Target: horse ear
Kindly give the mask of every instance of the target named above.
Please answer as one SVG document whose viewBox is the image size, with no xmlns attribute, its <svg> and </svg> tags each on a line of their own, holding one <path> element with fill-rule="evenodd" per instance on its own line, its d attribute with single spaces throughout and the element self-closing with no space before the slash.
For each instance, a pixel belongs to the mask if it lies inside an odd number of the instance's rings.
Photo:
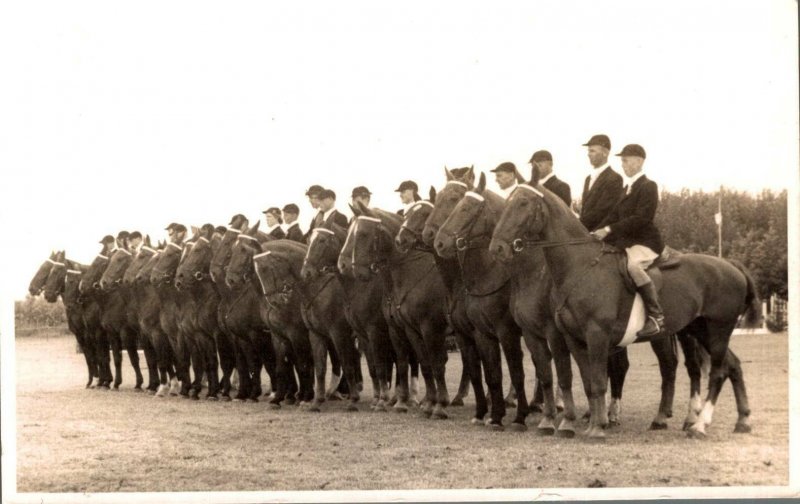
<svg viewBox="0 0 800 504">
<path fill-rule="evenodd" d="M 191 226 L 192 233 L 192 237 L 195 238 L 199 236 L 200 230 L 197 226 Z"/>
<path fill-rule="evenodd" d="M 455 179 L 455 177 L 449 169 L 445 166 L 444 168 L 446 175 L 447 182 Z"/>
<path fill-rule="evenodd" d="M 481 194 L 484 192 L 486 185 L 486 178 L 485 173 L 481 172 L 478 186 L 475 192 Z"/>
<path fill-rule="evenodd" d="M 145 237 L 144 244 L 147 246 L 152 248 L 151 240 L 149 235 L 148 233 Z"/>
<path fill-rule="evenodd" d="M 540 172 L 538 166 L 534 163 L 531 170 L 531 178 L 529 184 L 530 185 L 534 187 L 539 184 L 538 183 L 540 178 Z M 524 181 L 524 178 L 523 180 L 520 174 L 518 177 Z"/>
<path fill-rule="evenodd" d="M 261 221 L 256 221 L 256 222 L 253 227 L 248 230 L 247 233 L 248 235 L 252 236 L 256 236 L 257 233 L 259 228 L 260 222 Z"/>
<path fill-rule="evenodd" d="M 53 250 L 51 250 L 51 253 L 49 257 L 51 260 L 55 260 L 56 258 L 56 252 Z"/>
<path fill-rule="evenodd" d="M 435 187 L 431 186 L 429 192 L 429 199 L 431 203 L 435 203 L 436 194 L 436 190 Z"/>
<path fill-rule="evenodd" d="M 357 206 L 360 211 L 362 215 L 367 215 L 365 216 L 373 217 L 375 216 L 373 212 L 360 201 L 356 201 Z"/>
<path fill-rule="evenodd" d="M 356 217 L 362 214 L 361 213 L 354 205 L 353 205 L 349 203 L 348 204 L 348 205 L 353 213 Z"/>
<path fill-rule="evenodd" d="M 475 178 L 474 169 L 474 165 L 471 165 L 464 178 L 464 181 L 470 185 L 474 185 Z"/>
</svg>

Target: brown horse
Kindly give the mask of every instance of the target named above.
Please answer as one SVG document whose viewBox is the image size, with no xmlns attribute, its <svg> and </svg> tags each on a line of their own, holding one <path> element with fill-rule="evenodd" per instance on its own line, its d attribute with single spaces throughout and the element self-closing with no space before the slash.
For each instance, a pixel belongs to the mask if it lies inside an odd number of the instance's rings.
<svg viewBox="0 0 800 504">
<path fill-rule="evenodd" d="M 302 279 L 301 270 L 307 250 L 306 245 L 289 240 L 275 240 L 261 244 L 261 252 L 251 256 L 257 280 L 266 303 L 270 308 L 284 313 L 298 311 L 306 328 L 312 357 L 315 378 L 313 402 L 309 406 L 309 411 L 320 411 L 321 404 L 336 391 L 343 371 L 349 386 L 349 411 L 357 411 L 355 404 L 359 399 L 357 379 L 355 370 L 358 360 L 351 329 L 345 317 L 342 301 L 344 295 L 339 284 L 330 277 L 323 276 L 308 280 Z M 330 355 L 334 373 L 330 388 L 326 393 L 325 386 L 328 355 Z M 304 370 L 308 363 L 300 361 Z"/>
<path fill-rule="evenodd" d="M 213 227 L 206 226 L 178 266 L 175 283 L 177 289 L 186 292 L 189 296 L 188 311 L 194 314 L 195 329 L 197 333 L 194 338 L 196 355 L 193 359 L 201 360 L 201 366 L 208 378 L 209 384 L 207 399 L 214 400 L 221 398 L 226 401 L 231 400 L 230 395 L 231 384 L 230 380 L 235 364 L 235 355 L 232 337 L 223 329 L 219 315 L 220 295 L 216 284 L 212 282 L 209 273 L 210 264 L 213 253 L 221 244 L 221 237 L 214 236 Z M 219 377 L 218 364 L 222 369 L 222 378 Z"/>
<path fill-rule="evenodd" d="M 472 385 L 475 396 L 476 408 L 472 423 L 480 424 L 488 410 L 488 406 L 482 380 L 481 368 L 482 360 L 475 340 L 474 327 L 467 314 L 466 292 L 457 261 L 434 254 L 438 270 L 448 290 L 448 314 L 462 359 L 462 385 L 467 379 Z M 395 239 L 395 247 L 402 253 L 406 253 L 413 248 L 433 253 L 433 249 L 422 241 L 422 232 L 434 210 L 436 195 L 435 189 L 431 188 L 428 200 L 419 201 L 404 213 L 404 221 Z M 500 425 L 499 420 L 504 414 L 504 406 L 494 415 L 495 426 Z M 461 386 L 457 396 L 466 395 L 466 386 L 462 393 Z"/>
<path fill-rule="evenodd" d="M 31 296 L 36 296 L 40 294 L 44 288 L 53 265 L 57 263 L 57 257 L 58 253 L 52 250 L 50 255 L 40 266 L 29 284 L 28 291 Z"/>
<path fill-rule="evenodd" d="M 141 343 L 148 368 L 149 379 L 147 388 L 148 392 L 155 393 L 159 383 L 155 351 L 148 338 L 143 335 L 139 322 L 138 305 L 132 286 L 123 282 L 125 275 L 134 262 L 134 254 L 125 249 L 120 249 L 118 253 L 114 253 L 110 258 L 109 264 L 102 276 L 100 282 L 101 288 L 107 293 L 108 299 L 106 310 L 114 315 L 111 319 L 114 326 L 112 333 L 123 335 L 121 339 L 131 344 Z"/>
<path fill-rule="evenodd" d="M 88 377 L 86 388 L 91 388 L 95 377 L 99 377 L 98 368 L 96 361 L 96 350 L 93 342 L 89 337 L 83 318 L 83 301 L 79 298 L 78 286 L 81 276 L 89 267 L 66 259 L 65 252 L 61 251 L 51 258 L 52 262 L 44 286 L 44 296 L 47 302 L 54 303 L 60 296 L 65 307 L 66 317 L 69 330 L 74 334 L 84 356 L 87 365 Z"/>
<path fill-rule="evenodd" d="M 604 439 L 608 416 L 605 400 L 607 381 L 607 360 L 610 352 L 623 341 L 634 299 L 620 271 L 620 253 L 593 238 L 559 197 L 534 182 L 522 185 L 512 194 L 493 234 L 490 250 L 502 261 L 510 261 L 515 251 L 528 246 L 541 247 L 553 280 L 557 323 L 563 328 L 567 343 L 580 368 L 591 411 L 588 439 Z M 666 318 L 664 335 L 689 330 L 709 353 L 711 361 L 709 392 L 698 421 L 689 428 L 690 434 L 705 436 L 705 426 L 711 423 L 714 407 L 726 375 L 725 363 L 730 336 L 740 315 L 744 314 L 747 324 L 756 323 L 759 316 L 759 305 L 754 283 L 749 273 L 739 264 L 700 254 L 684 254 L 676 268 L 662 270 L 663 284 L 660 295 Z M 747 422 L 749 411 L 742 375 L 730 375 L 736 392 L 738 415 L 736 431 L 750 431 Z"/>
<path fill-rule="evenodd" d="M 258 231 L 258 222 L 245 232 L 236 233 L 229 228 L 221 246 L 225 248 L 225 238 L 232 234 L 237 237 L 231 241 L 229 258 L 225 267 L 224 283 L 236 294 L 235 300 L 229 305 L 227 323 L 234 334 L 248 334 L 244 329 L 249 327 L 251 338 L 255 335 L 251 328 L 263 328 L 258 334 L 261 338 L 270 337 L 263 341 L 240 341 L 243 347 L 267 344 L 272 368 L 268 368 L 274 393 L 269 400 L 270 407 L 279 408 L 284 400 L 289 404 L 307 405 L 311 401 L 313 393 L 313 357 L 307 329 L 302 319 L 299 307 L 296 303 L 287 309 L 267 302 L 261 291 L 253 259 L 261 250 L 260 244 L 272 241 L 272 237 Z M 263 351 L 250 357 L 255 366 L 259 366 L 259 360 L 269 362 Z M 296 385 L 293 367 L 296 368 L 299 379 L 299 390 Z M 260 387 L 260 381 L 256 381 L 255 386 Z"/>
<path fill-rule="evenodd" d="M 359 215 L 349 230 L 348 240 L 353 239 L 352 253 L 349 258 L 356 278 L 367 281 L 374 275 L 382 275 L 391 295 L 392 317 L 402 324 L 404 334 L 419 359 L 426 385 L 426 398 L 422 410 L 425 415 L 446 418 L 445 407 L 450 403 L 445 378 L 445 366 L 447 359 L 445 332 L 447 328 L 446 303 L 447 291 L 430 253 L 414 250 L 402 255 L 394 246 L 394 238 L 399 231 L 402 223 L 398 215 L 377 209 L 371 210 L 358 202 Z M 398 353 L 398 375 L 407 376 L 408 370 L 407 356 Z M 398 392 L 398 405 L 408 401 L 407 384 L 401 383 Z"/>
<path fill-rule="evenodd" d="M 265 367 L 273 389 L 278 381 L 276 370 L 280 364 L 276 359 L 275 341 L 270 334 L 270 328 L 261 312 L 263 302 L 252 282 L 239 282 L 237 278 L 229 279 L 227 274 L 235 246 L 239 240 L 239 236 L 248 229 L 248 221 L 242 214 L 236 214 L 223 235 L 219 246 L 212 256 L 209 273 L 217 288 L 220 296 L 219 311 L 219 321 L 223 330 L 230 335 L 234 345 L 236 367 L 239 377 L 239 388 L 235 400 L 256 402 L 262 393 L 261 380 L 261 368 Z M 258 223 L 252 228 L 252 233 L 260 238 L 267 235 L 258 232 Z M 270 404 L 279 405 L 272 397 Z M 295 383 L 292 376 L 291 383 Z"/>
<path fill-rule="evenodd" d="M 434 241 L 434 248 L 440 256 L 457 259 L 466 290 L 467 312 L 478 331 L 478 341 L 488 368 L 501 377 L 498 343 L 502 346 L 510 372 L 513 386 L 518 395 L 518 413 L 511 428 L 523 429 L 528 406 L 525 396 L 520 336 L 524 336 L 536 369 L 537 381 L 542 385 L 544 397 L 543 415 L 537 429 L 540 434 L 555 434 L 555 417 L 556 413 L 551 362 L 551 348 L 555 354 L 557 366 L 563 377 L 562 388 L 566 409 L 559 433 L 568 437 L 574 436 L 575 413 L 571 393 L 571 364 L 568 352 L 554 324 L 548 301 L 550 284 L 545 280 L 536 282 L 533 289 L 521 290 L 512 270 L 494 259 L 488 252 L 489 239 L 496 223 L 497 212 L 504 206 L 503 198 L 485 190 L 485 177 L 482 173 L 476 190 L 463 193 L 453 184 L 441 191 L 450 199 L 458 202 L 441 225 Z M 492 398 L 503 392 L 497 376 L 489 386 L 497 389 Z M 538 268 L 531 272 L 539 276 L 543 270 Z"/>
<path fill-rule="evenodd" d="M 365 282 L 356 280 L 339 272 L 336 263 L 346 238 L 347 230 L 333 223 L 325 223 L 312 233 L 301 271 L 301 275 L 305 282 L 311 282 L 320 277 L 327 277 L 328 282 L 336 281 L 341 285 L 343 292 L 341 299 L 342 309 L 349 325 L 357 336 L 360 349 L 364 350 L 367 357 L 368 368 L 373 382 L 373 401 L 370 407 L 376 411 L 386 411 L 386 407 L 390 400 L 389 393 L 392 370 L 392 351 L 389 333 L 390 329 L 382 312 L 383 286 L 382 282 L 373 280 Z"/>
</svg>

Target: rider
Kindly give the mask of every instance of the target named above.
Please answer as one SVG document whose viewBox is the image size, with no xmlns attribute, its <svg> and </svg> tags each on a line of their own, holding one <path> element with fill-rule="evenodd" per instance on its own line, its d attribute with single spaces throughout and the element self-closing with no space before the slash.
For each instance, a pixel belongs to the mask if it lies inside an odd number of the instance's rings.
<svg viewBox="0 0 800 504">
<path fill-rule="evenodd" d="M 351 197 L 351 201 L 353 206 L 357 206 L 357 202 L 359 202 L 369 209 L 371 198 L 371 193 L 367 187 L 363 186 L 357 186 L 352 190 Z"/>
<path fill-rule="evenodd" d="M 593 168 L 592 174 L 586 177 L 581 201 L 580 222 L 591 232 L 597 230 L 610 211 L 623 195 L 622 177 L 611 168 L 608 162 L 608 157 L 611 145 L 609 137 L 603 134 L 593 135 L 586 144 L 588 157 Z"/>
<path fill-rule="evenodd" d="M 265 213 L 265 219 L 268 227 L 266 231 L 267 234 L 277 239 L 282 239 L 286 237 L 285 231 L 282 228 L 283 221 L 281 215 L 281 210 L 276 207 L 271 207 L 261 213 Z"/>
<path fill-rule="evenodd" d="M 309 187 L 305 194 L 308 198 L 309 203 L 313 209 L 318 211 L 312 220 L 304 240 L 307 243 L 309 239 L 314 228 L 322 224 L 324 211 L 320 207 L 320 201 L 319 196 L 325 189 L 321 186 L 316 184 Z"/>
<path fill-rule="evenodd" d="M 165 230 L 167 230 L 170 241 L 177 244 L 182 244 L 187 232 L 187 229 L 184 225 L 172 222 Z"/>
<path fill-rule="evenodd" d="M 642 170 L 646 155 L 645 151 L 639 144 L 629 144 L 616 156 L 622 157 L 622 166 L 626 176 L 623 197 L 599 226 L 593 234 L 618 248 L 624 248 L 628 258 L 628 270 L 644 302 L 647 313 L 647 320 L 644 327 L 636 335 L 641 338 L 648 338 L 658 334 L 663 330 L 664 318 L 655 287 L 645 270 L 660 255 L 664 248 L 664 243 L 654 222 L 659 197 L 657 184 L 646 177 Z"/>
<path fill-rule="evenodd" d="M 515 165 L 511 162 L 503 162 L 490 171 L 495 173 L 495 179 L 500 189 L 499 193 L 504 199 L 508 199 L 513 191 L 517 188 L 518 182 L 523 180 L 519 176 Z"/>
<path fill-rule="evenodd" d="M 130 251 L 137 255 L 140 250 L 143 242 L 142 234 L 138 231 L 133 231 L 129 236 L 129 241 Z"/>
<path fill-rule="evenodd" d="M 284 223 L 284 231 L 286 234 L 286 238 L 300 243 L 304 243 L 304 237 L 297 221 L 299 214 L 299 207 L 293 203 L 289 203 L 283 207 L 282 211 Z"/>
<path fill-rule="evenodd" d="M 404 207 L 396 212 L 398 215 L 403 216 L 416 202 L 422 200 L 418 193 L 418 185 L 413 180 L 406 180 L 401 183 L 395 191 L 400 193 L 399 196 Z"/>
<path fill-rule="evenodd" d="M 534 152 L 529 162 L 534 170 L 538 170 L 539 178 L 539 183 L 562 199 L 569 208 L 572 204 L 571 189 L 569 184 L 560 180 L 553 172 L 553 159 L 551 153 L 545 149 Z"/>
<path fill-rule="evenodd" d="M 336 201 L 336 195 L 334 191 L 330 189 L 324 189 L 319 195 L 320 209 L 323 213 L 322 224 L 329 223 L 331 222 L 347 229 L 348 221 L 345 215 L 340 213 L 335 207 Z"/>
</svg>

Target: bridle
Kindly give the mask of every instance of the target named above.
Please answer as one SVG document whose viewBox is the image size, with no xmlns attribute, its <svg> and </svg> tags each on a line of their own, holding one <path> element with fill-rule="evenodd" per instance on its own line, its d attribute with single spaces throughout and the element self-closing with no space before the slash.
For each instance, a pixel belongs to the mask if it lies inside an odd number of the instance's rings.
<svg viewBox="0 0 800 504">
<path fill-rule="evenodd" d="M 413 248 L 428 252 L 432 252 L 432 248 L 424 244 L 422 237 L 422 232 L 414 229 L 408 226 L 411 217 L 416 211 L 419 206 L 429 206 L 432 210 L 435 206 L 429 201 L 422 200 L 415 203 L 415 205 L 410 208 L 408 213 L 407 213 L 398 233 L 399 237 L 405 232 L 411 235 L 413 239 Z"/>
<path fill-rule="evenodd" d="M 153 272 L 160 275 L 161 279 L 164 284 L 169 284 L 174 276 L 176 271 L 169 272 L 165 270 L 160 268 L 154 267 Z M 172 247 L 183 253 L 183 247 L 173 242 L 169 242 L 166 247 Z M 162 261 L 164 256 L 158 261 Z"/>
<path fill-rule="evenodd" d="M 378 223 L 377 232 L 372 238 L 369 249 L 369 259 L 375 260 L 369 260 L 365 263 L 356 262 L 355 254 L 357 242 L 353 243 L 353 252 L 352 263 L 353 267 L 364 267 L 369 269 L 373 274 L 379 274 L 388 262 L 388 259 L 373 259 L 380 256 L 379 237 L 385 235 L 391 241 L 391 234 L 379 218 L 364 216 L 359 216 L 356 221 L 365 221 Z M 354 240 L 358 238 L 355 236 Z"/>
<path fill-rule="evenodd" d="M 272 263 L 269 261 L 263 262 L 269 271 L 272 278 L 272 284 L 277 286 L 280 282 L 280 287 L 270 291 L 267 291 L 265 283 L 260 271 L 256 264 L 257 260 L 264 257 L 272 256 L 272 258 L 289 263 L 285 259 L 277 255 L 273 255 L 271 251 L 267 251 L 253 256 L 254 270 L 261 286 L 263 295 L 269 305 L 274 307 L 270 299 L 272 296 L 279 295 L 281 300 L 284 305 L 288 304 L 296 286 L 300 279 L 296 277 L 290 264 L 288 268 L 292 281 L 288 281 L 278 282 L 278 276 Z"/>
<path fill-rule="evenodd" d="M 473 218 L 466 227 L 462 229 L 460 233 L 447 230 L 440 228 L 438 232 L 443 233 L 454 241 L 455 248 L 460 254 L 467 250 L 472 249 L 487 248 L 492 236 L 486 231 L 472 237 L 470 233 L 478 221 L 478 218 Z M 481 195 L 473 191 L 467 191 L 464 196 L 472 198 L 478 201 L 481 209 L 485 206 L 485 198 Z"/>
<path fill-rule="evenodd" d="M 201 269 L 198 269 L 190 276 L 194 278 L 197 282 L 201 282 L 206 279 L 207 274 L 210 280 L 210 274 L 209 274 Z M 206 238 L 202 236 L 197 238 L 197 243 L 201 242 L 205 242 L 208 246 L 208 250 L 211 251 L 210 245 L 210 241 Z M 193 248 L 192 252 L 196 253 L 197 248 Z M 210 265 L 206 265 L 207 270 Z"/>
<path fill-rule="evenodd" d="M 255 247 L 258 247 L 260 242 L 257 238 L 239 232 L 239 236 L 236 238 L 238 243 L 242 238 L 255 242 Z M 242 281 L 246 284 L 250 279 L 250 270 L 246 267 L 244 267 L 241 276 Z M 245 248 L 248 250 L 246 251 L 255 253 L 255 250 L 251 250 L 249 246 Z M 232 231 L 237 231 L 230 228 L 228 229 Z M 226 279 L 226 283 L 228 283 L 227 278 Z"/>
<path fill-rule="evenodd" d="M 312 268 L 321 274 L 335 274 L 339 272 L 335 262 L 332 264 L 325 265 L 320 267 L 313 264 L 309 259 L 310 259 L 312 247 L 316 240 L 318 233 L 323 233 L 330 234 L 335 239 L 341 241 L 335 234 L 333 231 L 325 228 L 315 228 L 312 234 L 304 261 L 304 265 L 307 267 Z M 341 247 L 337 247 L 337 244 L 331 240 L 325 243 L 325 247 L 333 252 L 336 257 L 341 250 Z"/>
</svg>

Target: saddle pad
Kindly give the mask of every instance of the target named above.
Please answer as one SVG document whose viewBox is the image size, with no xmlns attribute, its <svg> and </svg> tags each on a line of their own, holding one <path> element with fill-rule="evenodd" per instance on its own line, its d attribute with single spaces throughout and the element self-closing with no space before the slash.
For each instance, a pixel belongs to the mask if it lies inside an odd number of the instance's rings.
<svg viewBox="0 0 800 504">
<path fill-rule="evenodd" d="M 637 337 L 637 332 L 643 328 L 646 320 L 644 304 L 640 294 L 636 293 L 633 302 L 629 319 L 622 340 L 618 343 L 617 347 L 625 347 L 634 342 Z"/>
</svg>

